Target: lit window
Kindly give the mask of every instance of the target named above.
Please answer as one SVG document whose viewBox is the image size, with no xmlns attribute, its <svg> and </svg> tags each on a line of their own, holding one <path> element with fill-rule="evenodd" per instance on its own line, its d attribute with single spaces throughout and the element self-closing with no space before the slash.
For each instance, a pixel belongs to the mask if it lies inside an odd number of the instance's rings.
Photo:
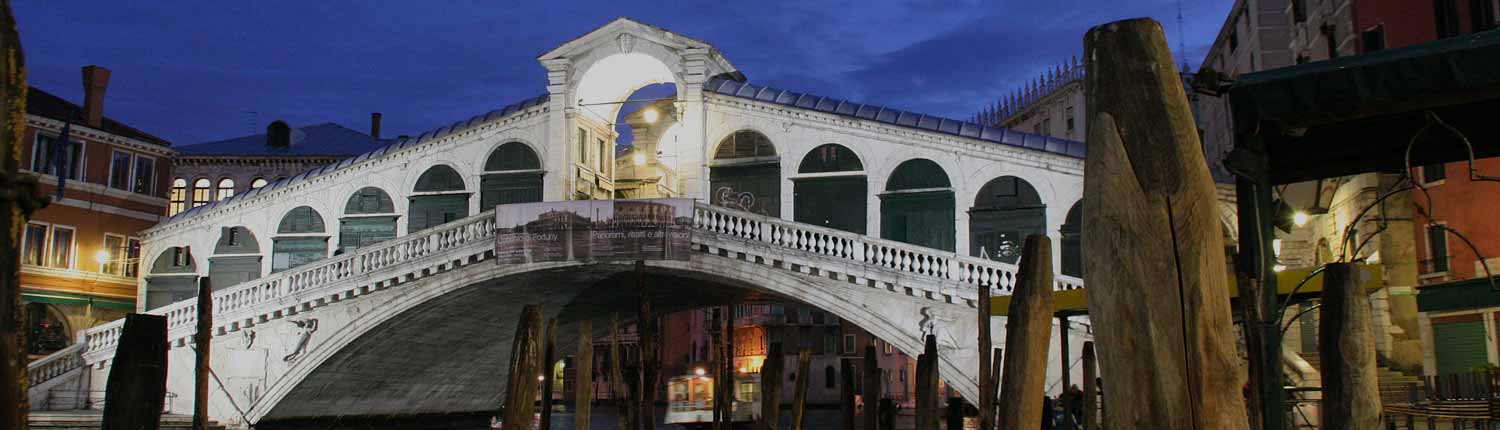
<svg viewBox="0 0 1500 430">
<path fill-rule="evenodd" d="M 124 268 L 124 259 L 123 257 L 126 252 L 126 237 L 110 234 L 106 234 L 104 238 L 104 242 L 102 250 L 107 256 L 106 260 L 101 264 L 100 269 L 101 273 L 119 276 L 123 276 Z"/>
<path fill-rule="evenodd" d="M 135 159 L 135 167 L 132 191 L 139 194 L 150 195 L 154 195 L 155 178 L 154 177 L 154 159 L 143 156 L 137 156 Z"/>
<path fill-rule="evenodd" d="M 131 153 L 115 151 L 112 154 L 109 169 L 109 175 L 108 186 L 115 189 L 126 190 L 130 190 L 130 184 L 132 161 Z"/>
<path fill-rule="evenodd" d="M 267 185 L 268 181 L 263 178 L 255 178 L 250 185 L 251 189 L 258 189 L 263 187 Z"/>
<path fill-rule="evenodd" d="M 139 265 L 141 244 L 139 238 L 128 238 L 126 242 L 125 255 L 125 259 L 123 262 L 123 276 L 131 278 L 137 277 Z"/>
<path fill-rule="evenodd" d="M 173 181 L 171 190 L 169 196 L 169 201 L 168 216 L 173 216 L 183 211 L 186 207 L 187 183 L 185 179 L 176 177 Z"/>
<path fill-rule="evenodd" d="M 193 185 L 192 207 L 195 208 L 205 205 L 209 202 L 212 190 L 212 184 L 207 178 L 198 178 Z"/>
<path fill-rule="evenodd" d="M 70 228 L 57 226 L 53 226 L 51 236 L 48 263 L 48 267 L 59 268 L 72 268 L 72 263 L 74 240 L 74 230 Z"/>
<path fill-rule="evenodd" d="M 223 178 L 218 183 L 217 192 L 215 198 L 216 201 L 221 201 L 233 196 L 234 194 L 234 181 L 229 178 Z"/>
<path fill-rule="evenodd" d="M 41 266 L 43 262 L 44 253 L 48 227 L 46 225 L 30 223 L 26 227 L 23 241 L 22 264 Z"/>
</svg>

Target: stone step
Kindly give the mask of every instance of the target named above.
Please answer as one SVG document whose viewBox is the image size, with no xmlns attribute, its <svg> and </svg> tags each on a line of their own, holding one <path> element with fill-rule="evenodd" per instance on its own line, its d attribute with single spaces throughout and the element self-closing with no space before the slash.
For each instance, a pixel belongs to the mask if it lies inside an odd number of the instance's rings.
<svg viewBox="0 0 1500 430">
<path fill-rule="evenodd" d="M 102 411 L 96 410 L 73 410 L 69 411 L 28 411 L 28 428 L 36 430 L 99 430 L 102 425 Z M 187 415 L 162 414 L 159 430 L 192 430 L 192 417 Z M 223 430 L 223 425 L 211 422 L 209 428 Z"/>
</svg>

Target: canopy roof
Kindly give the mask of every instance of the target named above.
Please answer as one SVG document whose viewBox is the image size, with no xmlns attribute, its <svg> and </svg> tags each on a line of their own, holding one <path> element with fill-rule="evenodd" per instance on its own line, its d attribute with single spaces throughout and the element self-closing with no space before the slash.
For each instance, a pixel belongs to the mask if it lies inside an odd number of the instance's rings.
<svg viewBox="0 0 1500 430">
<path fill-rule="evenodd" d="M 1274 183 L 1286 183 L 1375 171 L 1397 171 L 1403 167 L 1406 145 L 1426 122 L 1429 111 L 1464 134 L 1473 145 L 1478 158 L 1500 156 L 1500 130 L 1493 126 L 1496 112 L 1500 112 L 1500 29 L 1423 44 L 1242 75 L 1228 87 L 1237 135 L 1264 137 L 1271 159 L 1270 172 Z M 1468 154 L 1449 132 L 1430 128 L 1413 154 L 1413 165 L 1467 160 Z"/>
</svg>

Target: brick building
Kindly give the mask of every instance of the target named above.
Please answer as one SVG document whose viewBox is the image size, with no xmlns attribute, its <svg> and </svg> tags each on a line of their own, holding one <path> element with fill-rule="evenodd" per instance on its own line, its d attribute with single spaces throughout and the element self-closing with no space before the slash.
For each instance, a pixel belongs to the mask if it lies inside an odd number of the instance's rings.
<svg viewBox="0 0 1500 430">
<path fill-rule="evenodd" d="M 96 66 L 83 67 L 84 104 L 80 106 L 33 86 L 27 96 L 21 169 L 39 174 L 42 191 L 54 198 L 49 206 L 33 214 L 25 229 L 20 250 L 22 297 L 25 305 L 30 352 L 35 357 L 73 344 L 75 332 L 119 318 L 135 307 L 136 279 L 139 273 L 139 240 L 136 233 L 160 222 L 167 206 L 166 193 L 173 152 L 168 141 L 104 116 L 104 98 L 110 76 L 110 70 Z M 68 123 L 68 144 L 62 148 L 60 133 Z M 64 190 L 60 200 L 56 191 L 61 178 Z"/>
</svg>

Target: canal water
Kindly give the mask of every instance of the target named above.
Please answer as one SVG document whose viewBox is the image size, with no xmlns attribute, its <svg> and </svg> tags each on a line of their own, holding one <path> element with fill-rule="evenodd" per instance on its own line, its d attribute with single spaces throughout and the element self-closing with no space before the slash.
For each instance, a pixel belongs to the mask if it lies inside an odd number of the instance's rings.
<svg viewBox="0 0 1500 430">
<path fill-rule="evenodd" d="M 356 418 L 334 418 L 303 421 L 273 421 L 263 422 L 256 426 L 257 430 L 483 430 L 489 430 L 489 414 L 450 414 L 440 415 L 410 416 L 386 419 Z M 811 408 L 806 411 L 805 428 L 811 430 L 840 429 L 840 411 L 835 408 Z M 595 405 L 590 420 L 591 430 L 619 430 L 618 411 L 613 405 Z M 569 412 L 553 412 L 551 430 L 574 430 L 575 417 Z M 781 414 L 781 429 L 791 429 L 790 410 L 784 409 Z M 909 416 L 900 416 L 897 425 L 897 429 L 908 429 L 912 427 Z M 688 427 L 673 424 L 657 423 L 656 430 L 684 429 Z M 749 423 L 736 425 L 737 430 L 753 428 Z M 659 408 L 656 414 L 658 421 L 664 416 L 665 408 Z M 516 430 L 508 426 L 506 430 Z"/>
</svg>

